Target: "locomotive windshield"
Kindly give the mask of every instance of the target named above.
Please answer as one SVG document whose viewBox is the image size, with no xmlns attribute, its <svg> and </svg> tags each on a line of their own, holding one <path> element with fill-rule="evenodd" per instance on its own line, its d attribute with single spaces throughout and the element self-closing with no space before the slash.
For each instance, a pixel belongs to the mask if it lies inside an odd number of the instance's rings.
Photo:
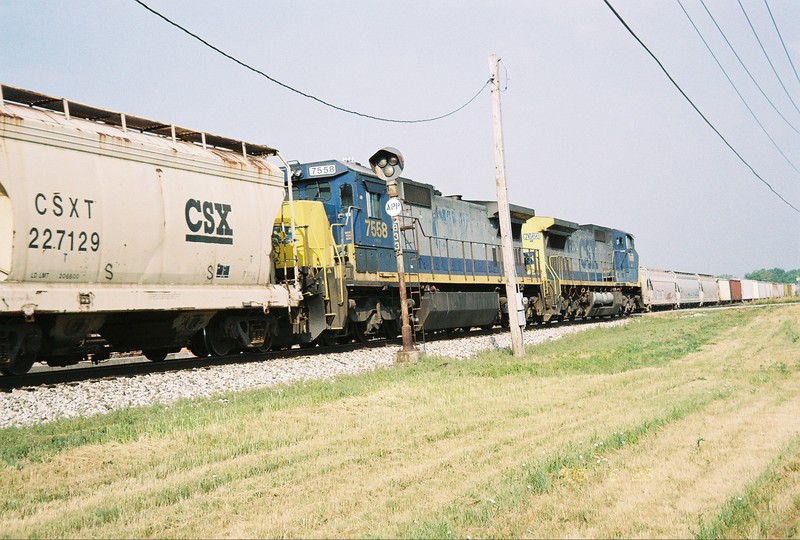
<svg viewBox="0 0 800 540">
<path fill-rule="evenodd" d="M 330 201 L 332 197 L 332 192 L 330 182 L 312 182 L 307 184 L 294 184 L 292 190 L 293 200 L 312 200 Z M 284 199 L 288 201 L 288 192 Z"/>
<path fill-rule="evenodd" d="M 331 187 L 329 182 L 316 182 L 305 185 L 305 195 L 303 198 L 306 200 L 318 200 L 329 201 L 331 198 Z"/>
</svg>

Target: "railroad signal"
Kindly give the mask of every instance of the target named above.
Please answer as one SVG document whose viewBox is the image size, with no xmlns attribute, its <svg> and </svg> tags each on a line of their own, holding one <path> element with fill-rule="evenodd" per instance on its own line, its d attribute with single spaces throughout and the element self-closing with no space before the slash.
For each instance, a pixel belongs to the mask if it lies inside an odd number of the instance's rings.
<svg viewBox="0 0 800 540">
<path fill-rule="evenodd" d="M 404 167 L 403 157 L 399 150 L 391 147 L 384 147 L 373 155 L 369 160 L 370 166 L 377 177 L 386 182 L 388 194 L 390 198 L 386 205 L 386 211 L 392 218 L 393 237 L 396 259 L 401 317 L 402 348 L 396 355 L 396 361 L 409 361 L 418 359 L 419 351 L 414 347 L 410 319 L 404 271 L 404 260 L 401 240 L 399 234 L 400 228 L 399 217 L 402 210 L 402 201 L 397 198 L 399 194 L 397 181 Z"/>
<path fill-rule="evenodd" d="M 404 160 L 402 155 L 399 150 L 391 147 L 384 147 L 373 155 L 369 160 L 370 166 L 377 176 L 388 183 L 396 180 L 400 175 L 404 166 Z"/>
</svg>

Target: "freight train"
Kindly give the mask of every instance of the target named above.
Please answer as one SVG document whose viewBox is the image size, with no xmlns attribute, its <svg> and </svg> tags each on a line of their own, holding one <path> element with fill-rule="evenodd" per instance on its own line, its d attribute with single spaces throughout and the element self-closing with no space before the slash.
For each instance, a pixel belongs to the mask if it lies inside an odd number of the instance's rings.
<svg viewBox="0 0 800 540">
<path fill-rule="evenodd" d="M 400 299 L 395 249 L 402 249 L 409 310 L 415 333 L 507 325 L 509 308 L 518 310 L 525 324 L 627 314 L 655 307 L 673 307 L 763 296 L 757 286 L 733 279 L 712 295 L 709 275 L 695 287 L 690 277 L 640 268 L 633 236 L 626 231 L 538 216 L 530 208 L 510 205 L 515 270 L 519 281 L 519 299 L 506 299 L 497 203 L 443 195 L 432 185 L 400 177 L 397 188 L 403 204 L 395 225 L 387 212 L 387 185 L 371 169 L 352 162 L 285 163 L 274 148 L 205 133 L 0 84 L 0 369 L 6 374 L 24 374 L 38 359 L 59 367 L 90 358 L 96 361 L 116 352 L 140 350 L 154 362 L 186 346 L 199 356 L 396 336 L 400 330 Z M 277 155 L 284 164 L 282 169 L 268 161 Z"/>
<path fill-rule="evenodd" d="M 298 269 L 325 277 L 319 281 L 321 308 L 330 318 L 320 338 L 323 342 L 353 338 L 363 341 L 372 337 L 397 335 L 399 327 L 399 291 L 392 222 L 385 209 L 390 199 L 386 186 L 372 170 L 357 163 L 330 160 L 293 165 L 290 169 L 295 215 L 303 215 L 293 244 L 286 235 L 289 204 L 285 203 L 273 234 L 275 264 L 279 275 L 292 277 L 294 268 L 290 246 L 298 247 Z M 649 269 L 640 266 L 633 235 L 620 230 L 535 215 L 533 209 L 510 205 L 515 270 L 521 295 L 518 318 L 524 325 L 605 316 L 616 316 L 655 309 L 693 307 L 736 301 L 797 295 L 797 286 L 718 278 L 710 275 Z M 397 232 L 402 249 L 414 331 L 425 332 L 508 324 L 509 301 L 505 296 L 497 202 L 471 201 L 458 196 L 444 196 L 433 186 L 400 177 L 397 183 L 403 205 Z"/>
</svg>

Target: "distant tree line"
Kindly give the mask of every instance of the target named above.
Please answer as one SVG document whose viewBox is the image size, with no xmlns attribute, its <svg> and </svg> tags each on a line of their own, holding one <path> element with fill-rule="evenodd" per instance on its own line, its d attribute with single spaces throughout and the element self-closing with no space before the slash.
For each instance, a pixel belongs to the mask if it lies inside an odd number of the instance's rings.
<svg viewBox="0 0 800 540">
<path fill-rule="evenodd" d="M 775 268 L 771 269 L 764 269 L 756 270 L 745 275 L 746 279 L 779 283 L 784 283 L 795 284 L 797 279 L 800 274 L 800 269 L 795 269 L 787 271 L 779 268 Z"/>
</svg>

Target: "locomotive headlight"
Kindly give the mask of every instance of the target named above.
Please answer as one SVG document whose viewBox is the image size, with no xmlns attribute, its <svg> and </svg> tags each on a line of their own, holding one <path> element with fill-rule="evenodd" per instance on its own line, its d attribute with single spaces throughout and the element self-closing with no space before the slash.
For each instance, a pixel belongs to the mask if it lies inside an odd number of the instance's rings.
<svg viewBox="0 0 800 540">
<path fill-rule="evenodd" d="M 404 163 L 402 155 L 397 149 L 390 147 L 385 147 L 374 154 L 369 161 L 372 170 L 377 177 L 387 182 L 391 182 L 397 179 L 402 172 Z"/>
</svg>

